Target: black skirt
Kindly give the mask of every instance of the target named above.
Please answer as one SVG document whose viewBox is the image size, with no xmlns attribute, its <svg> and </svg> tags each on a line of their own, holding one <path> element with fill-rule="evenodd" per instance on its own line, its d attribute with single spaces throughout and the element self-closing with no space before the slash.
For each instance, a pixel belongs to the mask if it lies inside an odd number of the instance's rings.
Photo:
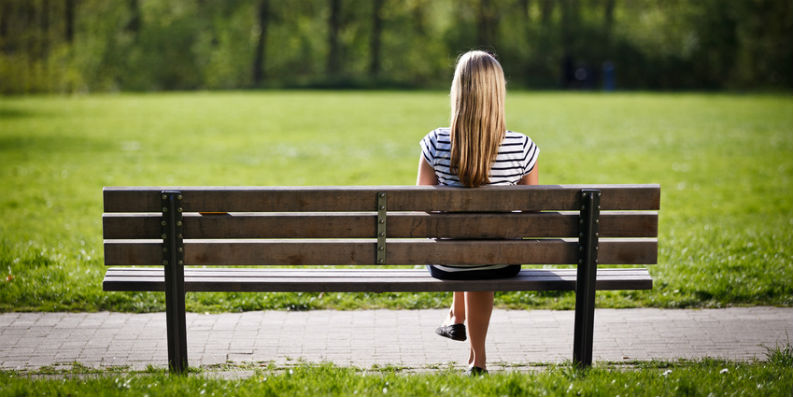
<svg viewBox="0 0 793 397">
<path fill-rule="evenodd" d="M 495 269 L 473 270 L 460 271 L 450 272 L 439 269 L 432 265 L 426 265 L 432 277 L 444 280 L 467 280 L 509 278 L 517 276 L 521 269 L 521 265 L 509 265 L 505 267 Z"/>
</svg>

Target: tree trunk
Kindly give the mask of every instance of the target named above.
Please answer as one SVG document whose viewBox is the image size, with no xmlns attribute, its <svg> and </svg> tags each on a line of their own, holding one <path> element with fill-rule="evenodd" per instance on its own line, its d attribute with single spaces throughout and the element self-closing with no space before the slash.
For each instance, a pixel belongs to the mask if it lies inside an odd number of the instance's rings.
<svg viewBox="0 0 793 397">
<path fill-rule="evenodd" d="M 520 0 L 520 4 L 523 17 L 526 19 L 527 25 L 531 19 L 531 15 L 530 11 L 531 5 L 530 0 Z"/>
<path fill-rule="evenodd" d="M 530 0 L 520 0 L 519 4 L 522 15 L 524 19 L 524 33 L 527 39 L 527 43 L 531 43 L 532 41 L 531 13 L 531 5 Z"/>
<path fill-rule="evenodd" d="M 541 0 L 541 22 L 546 29 L 550 24 L 552 17 L 554 7 L 555 3 L 554 0 Z"/>
<path fill-rule="evenodd" d="M 612 27 L 613 29 L 614 16 L 614 12 L 616 0 L 606 0 L 605 4 L 604 13 L 604 35 L 606 40 L 606 44 L 610 46 Z"/>
<path fill-rule="evenodd" d="M 579 4 L 577 0 L 562 0 L 562 44 L 565 50 L 569 50 L 577 27 L 579 22 Z"/>
<path fill-rule="evenodd" d="M 36 11 L 34 3 L 23 3 L 24 23 L 22 31 L 25 32 L 33 32 L 35 28 Z M 26 56 L 30 66 L 35 56 L 38 43 L 37 38 L 35 34 L 28 33 L 25 40 Z"/>
<path fill-rule="evenodd" d="M 381 12 L 384 0 L 373 0 L 372 27 L 372 32 L 370 48 L 370 61 L 369 70 L 370 76 L 374 78 L 378 76 L 380 71 L 382 20 Z"/>
<path fill-rule="evenodd" d="M 50 14 L 49 16 L 50 7 L 49 0 L 42 0 L 41 7 L 41 35 L 40 52 L 39 56 L 41 59 L 45 59 L 48 57 L 49 49 L 49 43 L 50 39 L 49 35 L 50 25 Z"/>
<path fill-rule="evenodd" d="M 496 14 L 490 0 L 479 0 L 479 9 L 477 15 L 477 22 L 478 46 L 485 48 L 495 48 Z"/>
<path fill-rule="evenodd" d="M 8 26 L 8 13 L 10 12 L 11 6 L 6 2 L 0 2 L 0 38 L 4 38 L 7 36 Z"/>
<path fill-rule="evenodd" d="M 328 43 L 329 51 L 327 61 L 327 74 L 332 77 L 338 76 L 339 70 L 339 50 L 338 35 L 340 28 L 340 0 L 330 0 L 330 14 L 328 22 Z"/>
<path fill-rule="evenodd" d="M 65 0 L 65 10 L 64 14 L 65 18 L 65 38 L 66 42 L 70 45 L 73 43 L 74 37 L 75 5 L 75 0 Z"/>
<path fill-rule="evenodd" d="M 260 0 L 258 7 L 258 21 L 259 29 L 253 65 L 252 81 L 254 86 L 260 85 L 264 77 L 264 65 L 266 53 L 266 47 L 267 33 L 270 15 L 269 4 L 269 0 Z"/>
<path fill-rule="evenodd" d="M 416 33 L 420 36 L 424 36 L 427 34 L 426 23 L 426 15 L 425 4 L 423 0 L 419 0 L 414 2 L 413 6 L 411 11 L 415 28 Z"/>
<path fill-rule="evenodd" d="M 562 43 L 562 84 L 564 88 L 571 88 L 575 81 L 575 54 L 573 54 L 573 45 L 574 37 L 578 20 L 578 4 L 577 0 L 562 0 L 562 7 L 561 29 Z"/>
<path fill-rule="evenodd" d="M 126 30 L 136 35 L 140 32 L 141 26 L 141 12 L 140 7 L 139 0 L 129 0 L 128 3 L 130 14 L 130 18 L 128 23 L 126 27 Z"/>
</svg>

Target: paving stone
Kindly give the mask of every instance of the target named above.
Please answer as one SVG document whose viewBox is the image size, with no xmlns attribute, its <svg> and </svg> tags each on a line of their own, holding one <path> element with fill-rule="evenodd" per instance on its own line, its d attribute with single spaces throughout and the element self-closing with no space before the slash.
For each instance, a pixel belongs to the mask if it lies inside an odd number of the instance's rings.
<svg viewBox="0 0 793 397">
<path fill-rule="evenodd" d="M 211 314 L 187 313 L 188 351 L 191 365 L 221 364 L 229 360 L 236 362 L 265 362 L 277 365 L 292 365 L 298 362 L 327 362 L 364 368 L 374 365 L 403 365 L 413 367 L 449 366 L 464 367 L 467 359 L 468 344 L 438 338 L 433 331 L 446 314 L 446 310 L 413 310 L 407 311 L 364 310 L 360 311 L 258 312 Z M 770 347 L 787 344 L 793 331 L 793 308 L 754 307 L 698 310 L 633 309 L 600 309 L 596 310 L 593 353 L 595 361 L 611 361 L 715 357 L 739 360 L 763 359 Z M 0 349 L 0 369 L 33 369 L 48 365 L 77 362 L 94 367 L 123 366 L 142 369 L 148 366 L 165 367 L 167 359 L 165 313 L 135 314 L 134 313 L 0 313 L 0 335 L 5 343 Z M 496 310 L 492 316 L 488 339 L 488 362 L 509 366 L 569 361 L 572 355 L 573 311 L 518 311 Z"/>
</svg>

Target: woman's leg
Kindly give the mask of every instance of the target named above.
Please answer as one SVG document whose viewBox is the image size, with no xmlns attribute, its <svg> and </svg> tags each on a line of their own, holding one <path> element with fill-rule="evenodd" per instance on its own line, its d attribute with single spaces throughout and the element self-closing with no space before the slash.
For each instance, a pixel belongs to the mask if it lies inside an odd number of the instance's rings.
<svg viewBox="0 0 793 397">
<path fill-rule="evenodd" d="M 440 327 L 436 328 L 435 333 L 443 337 L 458 341 L 465 341 L 467 337 L 466 335 L 465 318 L 465 301 L 463 292 L 453 292 L 453 301 L 448 313 Z"/>
<path fill-rule="evenodd" d="M 493 291 L 464 292 L 465 310 L 467 321 L 467 332 L 470 345 L 469 362 L 469 366 L 474 366 L 486 369 L 486 363 L 485 342 L 490 319 L 493 307 L 494 295 Z"/>
<path fill-rule="evenodd" d="M 454 292 L 452 304 L 450 308 L 449 313 L 446 319 L 442 324 L 443 325 L 463 324 L 466 318 L 465 311 L 464 292 Z M 432 265 L 428 265 L 426 266 L 432 277 L 443 280 L 450 279 L 459 279 L 460 275 L 443 271 Z"/>
<path fill-rule="evenodd" d="M 465 303 L 464 292 L 453 292 L 453 300 L 450 309 L 449 317 L 444 325 L 460 324 L 464 323 L 466 319 Z"/>
</svg>

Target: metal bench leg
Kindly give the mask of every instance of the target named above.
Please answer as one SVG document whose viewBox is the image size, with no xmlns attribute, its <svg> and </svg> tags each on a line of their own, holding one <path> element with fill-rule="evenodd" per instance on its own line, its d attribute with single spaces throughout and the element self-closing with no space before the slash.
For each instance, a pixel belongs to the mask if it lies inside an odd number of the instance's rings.
<svg viewBox="0 0 793 397">
<path fill-rule="evenodd" d="M 579 223 L 579 261 L 577 269 L 575 318 L 573 350 L 573 364 L 580 367 L 591 367 L 592 361 L 593 334 L 597 264 L 599 213 L 601 191 L 593 189 L 582 189 L 581 194 L 581 208 Z"/>
<path fill-rule="evenodd" d="M 163 262 L 165 274 L 165 292 L 167 333 L 169 368 L 174 373 L 181 374 L 186 372 L 188 366 L 187 351 L 184 276 L 184 252 L 182 234 L 182 193 L 177 191 L 163 191 L 161 195 L 163 216 L 161 221 L 163 242 Z"/>
</svg>

